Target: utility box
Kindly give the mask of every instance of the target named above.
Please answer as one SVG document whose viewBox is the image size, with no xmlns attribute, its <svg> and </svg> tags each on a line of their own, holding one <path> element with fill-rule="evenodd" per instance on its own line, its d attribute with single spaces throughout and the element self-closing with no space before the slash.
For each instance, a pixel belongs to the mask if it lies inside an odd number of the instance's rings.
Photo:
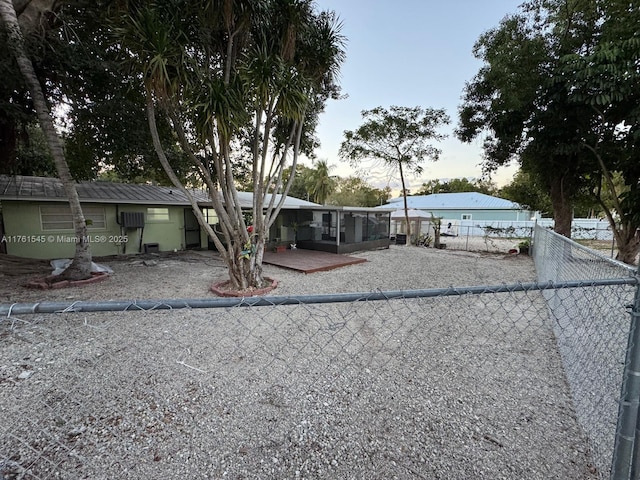
<svg viewBox="0 0 640 480">
<path fill-rule="evenodd" d="M 143 228 L 145 224 L 143 212 L 121 212 L 121 219 L 120 223 L 121 227 L 128 228 Z"/>
<path fill-rule="evenodd" d="M 159 251 L 159 243 L 145 243 L 144 246 L 144 253 L 158 253 Z"/>
</svg>

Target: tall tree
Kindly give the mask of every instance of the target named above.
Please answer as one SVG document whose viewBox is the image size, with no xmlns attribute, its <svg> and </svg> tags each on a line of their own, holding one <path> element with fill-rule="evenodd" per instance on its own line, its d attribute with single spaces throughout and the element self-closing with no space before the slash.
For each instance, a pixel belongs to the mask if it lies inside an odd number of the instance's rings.
<svg viewBox="0 0 640 480">
<path fill-rule="evenodd" d="M 71 210 L 76 241 L 74 259 L 68 268 L 61 274 L 61 278 L 76 280 L 85 279 L 91 277 L 91 264 L 92 258 L 85 220 L 75 186 L 66 160 L 62 141 L 58 135 L 44 94 L 32 63 L 26 50 L 22 31 L 11 0 L 0 0 L 0 16 L 6 28 L 8 37 L 8 45 L 14 55 L 20 71 L 28 87 L 38 119 L 55 164 L 58 175 L 62 182 Z M 22 23 L 27 32 L 40 24 L 35 20 L 29 14 Z M 31 13 L 30 8 L 25 11 Z"/>
<path fill-rule="evenodd" d="M 133 78 L 142 78 L 149 126 L 157 155 L 172 183 L 190 198 L 194 213 L 227 264 L 232 286 L 240 290 L 263 287 L 262 261 L 263 249 L 268 232 L 282 206 L 293 179 L 284 184 L 282 175 L 288 166 L 295 172 L 299 154 L 312 143 L 308 140 L 326 101 L 337 96 L 336 76 L 344 55 L 340 24 L 332 12 L 314 12 L 311 0 L 266 0 L 258 2 L 247 0 L 174 0 L 163 4 L 132 1 L 122 3 L 113 16 L 117 34 L 114 43 L 126 60 Z M 181 148 L 208 189 L 221 226 L 221 240 L 208 225 L 189 191 L 176 175 L 157 130 L 157 118 L 165 118 L 171 125 Z M 238 155 L 249 159 L 253 196 L 252 225 L 247 225 L 235 182 Z M 279 201 L 273 193 L 284 193 Z"/>
<path fill-rule="evenodd" d="M 588 177 L 591 181 L 590 192 L 608 219 L 618 247 L 618 258 L 627 263 L 635 263 L 640 247 L 640 168 L 640 59 L 640 3 L 636 0 L 595 0 L 598 17 L 596 27 L 579 50 L 569 53 L 561 58 L 560 71 L 563 75 L 558 77 L 556 82 L 564 86 L 572 103 L 590 108 L 592 115 L 591 129 L 582 139 L 582 143 L 596 163 L 597 169 Z"/>
<path fill-rule="evenodd" d="M 465 89 L 457 134 L 462 141 L 470 141 L 479 136 L 484 136 L 485 169 L 489 171 L 515 160 L 520 161 L 522 169 L 538 175 L 550 192 L 554 208 L 556 232 L 567 236 L 571 235 L 572 200 L 581 186 L 580 165 L 580 152 L 577 130 L 585 128 L 580 123 L 582 118 L 587 125 L 590 115 L 583 117 L 583 110 L 570 105 L 562 89 L 549 87 L 549 72 L 558 58 L 554 43 L 549 40 L 541 26 L 531 22 L 527 14 L 521 13 L 504 19 L 498 27 L 482 35 L 474 47 L 474 54 L 485 63 Z"/>
<path fill-rule="evenodd" d="M 416 195 L 420 195 L 438 193 L 474 192 L 483 193 L 489 195 L 496 193 L 496 187 L 494 183 L 489 180 L 482 179 L 478 179 L 471 181 L 466 178 L 455 178 L 447 181 L 431 180 L 423 183 L 421 187 L 416 193 Z"/>
<path fill-rule="evenodd" d="M 483 35 L 475 46 L 475 54 L 485 64 L 466 88 L 460 115 L 459 139 L 467 141 L 485 134 L 485 166 L 490 169 L 518 158 L 522 169 L 541 179 L 551 198 L 557 232 L 570 237 L 573 206 L 587 190 L 597 199 L 604 183 L 612 190 L 613 171 L 622 171 L 629 187 L 638 183 L 636 138 L 632 132 L 637 124 L 638 72 L 638 49 L 634 47 L 637 42 L 638 4 L 619 0 L 532 0 L 524 5 L 520 12 L 507 18 L 496 28 Z M 636 257 L 638 245 L 636 233 L 638 202 L 618 202 L 617 209 L 627 223 L 617 223 L 612 213 L 607 215 L 618 241 L 620 259 L 630 263 Z M 626 197 L 634 196 L 630 187 Z"/>
<path fill-rule="evenodd" d="M 288 195 L 297 198 L 309 201 L 313 200 L 312 199 L 311 189 L 313 177 L 315 170 L 302 164 L 298 164 L 296 167 L 295 172 L 289 167 L 283 172 L 283 183 L 287 184 L 289 179 L 293 174 L 293 180 L 289 189 Z"/>
<path fill-rule="evenodd" d="M 65 148 L 65 157 L 74 180 L 105 177 L 120 181 L 150 181 L 161 184 L 170 183 L 156 156 L 147 123 L 142 92 L 134 86 L 136 82 L 119 70 L 118 50 L 111 47 L 112 39 L 107 6 L 116 3 L 111 0 L 28 0 L 13 0 L 22 25 L 34 25 L 39 30 L 25 37 L 26 47 L 46 98 L 53 111 L 65 112 L 55 120 L 64 127 L 61 133 Z M 0 85 L 0 172 L 10 174 L 56 176 L 53 160 L 34 147 L 38 145 L 38 129 L 30 128 L 38 122 L 25 84 L 7 49 L 0 48 L 0 64 L 8 79 Z M 166 120 L 157 118 L 161 138 L 167 139 L 167 153 L 180 179 L 198 185 L 191 173 L 185 156 L 175 145 L 175 136 Z M 0 28 L 0 46 L 6 45 L 6 33 Z"/>
<path fill-rule="evenodd" d="M 325 204 L 329 196 L 335 189 L 335 179 L 330 174 L 331 167 L 328 164 L 326 160 L 319 160 L 316 164 L 314 171 L 311 178 L 311 192 L 314 202 L 321 204 Z"/>
<path fill-rule="evenodd" d="M 530 210 L 539 211 L 547 215 L 553 212 L 550 197 L 547 189 L 543 188 L 538 178 L 533 174 L 519 170 L 510 183 L 502 187 L 499 191 L 499 195 L 503 198 L 510 200 L 519 204 Z"/>
<path fill-rule="evenodd" d="M 361 177 L 355 176 L 351 176 L 346 178 L 336 178 L 336 189 L 326 202 L 331 205 L 369 207 L 375 207 L 386 203 L 391 197 L 391 190 L 388 186 L 382 189 L 376 188 L 364 181 Z"/>
<path fill-rule="evenodd" d="M 408 226 L 410 225 L 408 213 L 406 184 L 405 179 L 406 171 L 410 170 L 419 175 L 422 171 L 422 164 L 426 159 L 437 160 L 441 152 L 428 142 L 445 139 L 445 135 L 438 133 L 438 128 L 450 121 L 443 109 L 392 106 L 388 109 L 381 107 L 362 112 L 364 123 L 354 131 L 345 131 L 345 138 L 340 147 L 340 156 L 354 166 L 367 159 L 377 165 L 381 164 L 398 172 L 401 181 L 404 200 L 405 219 Z M 411 232 L 407 231 L 409 238 Z"/>
</svg>

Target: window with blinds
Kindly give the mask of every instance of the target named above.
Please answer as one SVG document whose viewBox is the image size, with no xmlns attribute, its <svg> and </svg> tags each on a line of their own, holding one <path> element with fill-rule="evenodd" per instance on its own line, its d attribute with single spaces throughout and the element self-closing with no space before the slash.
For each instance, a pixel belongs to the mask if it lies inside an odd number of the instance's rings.
<svg viewBox="0 0 640 480">
<path fill-rule="evenodd" d="M 40 207 L 40 215 L 42 230 L 73 230 L 73 218 L 69 205 L 47 205 Z M 106 229 L 106 215 L 104 207 L 83 207 L 83 213 L 89 229 Z"/>
<path fill-rule="evenodd" d="M 170 217 L 169 208 L 161 207 L 147 207 L 146 218 L 147 222 L 166 222 L 170 221 Z"/>
</svg>

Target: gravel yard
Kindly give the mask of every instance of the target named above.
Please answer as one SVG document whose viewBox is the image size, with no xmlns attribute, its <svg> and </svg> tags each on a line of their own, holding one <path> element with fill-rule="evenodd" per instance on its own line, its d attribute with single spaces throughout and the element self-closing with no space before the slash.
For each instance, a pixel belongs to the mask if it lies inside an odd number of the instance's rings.
<svg viewBox="0 0 640 480">
<path fill-rule="evenodd" d="M 577 423 L 542 296 L 534 292 L 353 303 L 172 311 L 18 316 L 0 319 L 0 478 L 72 478 L 393 479 L 418 478 L 437 479 L 598 479 L 590 461 L 586 440 Z M 273 296 L 484 285 L 535 281 L 533 263 L 528 257 L 393 246 L 388 250 L 357 253 L 367 263 L 306 275 L 265 265 L 265 274 L 280 281 Z M 38 263 L 28 275 L 0 275 L 0 303 L 52 300 L 110 300 L 208 297 L 210 284 L 226 278 L 226 268 L 212 252 L 191 252 L 143 259 L 134 257 L 102 260 L 115 271 L 107 281 L 79 288 L 44 291 L 27 290 L 18 286 L 40 272 Z"/>
</svg>

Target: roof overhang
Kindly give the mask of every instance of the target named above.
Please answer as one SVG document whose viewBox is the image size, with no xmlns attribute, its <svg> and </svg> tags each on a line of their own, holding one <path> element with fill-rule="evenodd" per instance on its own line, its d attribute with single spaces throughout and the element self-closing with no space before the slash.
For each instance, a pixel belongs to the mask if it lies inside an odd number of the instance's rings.
<svg viewBox="0 0 640 480">
<path fill-rule="evenodd" d="M 390 213 L 398 209 L 394 208 L 366 207 L 347 206 L 321 205 L 316 206 L 309 206 L 302 208 L 307 210 L 322 211 L 335 211 L 348 213 L 355 212 L 382 213 Z"/>
</svg>

